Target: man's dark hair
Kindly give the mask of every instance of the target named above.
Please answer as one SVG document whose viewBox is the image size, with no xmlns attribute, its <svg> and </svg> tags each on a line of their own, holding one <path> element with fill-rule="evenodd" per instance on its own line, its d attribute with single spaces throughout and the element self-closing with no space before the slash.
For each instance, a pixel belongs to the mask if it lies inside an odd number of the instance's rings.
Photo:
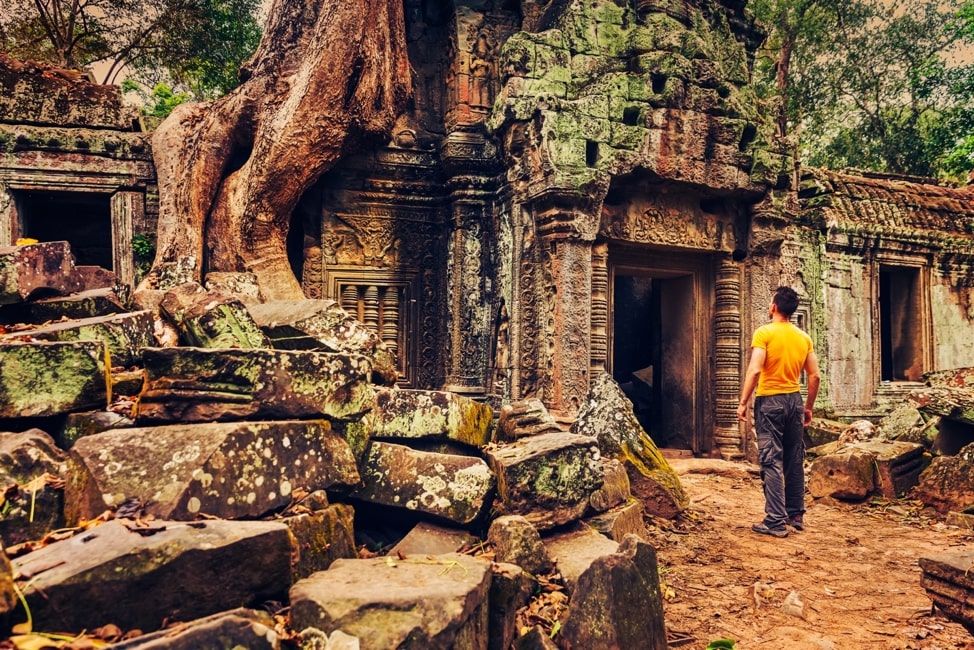
<svg viewBox="0 0 974 650">
<path fill-rule="evenodd" d="M 799 296 L 791 287 L 783 286 L 776 289 L 772 303 L 776 306 L 778 312 L 789 319 L 797 309 L 799 302 Z"/>
</svg>

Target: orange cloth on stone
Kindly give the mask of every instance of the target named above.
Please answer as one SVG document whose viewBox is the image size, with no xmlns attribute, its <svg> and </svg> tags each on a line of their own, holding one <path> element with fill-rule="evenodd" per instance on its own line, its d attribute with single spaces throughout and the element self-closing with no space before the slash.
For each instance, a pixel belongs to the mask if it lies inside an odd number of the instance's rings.
<svg viewBox="0 0 974 650">
<path fill-rule="evenodd" d="M 752 348 L 761 348 L 766 350 L 766 358 L 759 379 L 756 396 L 765 396 L 792 393 L 800 391 L 800 375 L 807 357 L 813 350 L 812 340 L 809 335 L 790 322 L 773 322 L 756 329 L 752 339 Z"/>
</svg>

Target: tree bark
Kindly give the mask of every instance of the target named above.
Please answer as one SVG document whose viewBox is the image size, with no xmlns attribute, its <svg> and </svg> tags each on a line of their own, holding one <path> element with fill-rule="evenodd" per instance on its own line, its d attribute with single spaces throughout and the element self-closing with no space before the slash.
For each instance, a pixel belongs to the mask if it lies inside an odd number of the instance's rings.
<svg viewBox="0 0 974 650">
<path fill-rule="evenodd" d="M 371 137 L 386 135 L 411 92 L 402 0 L 275 0 L 259 48 L 241 72 L 244 82 L 232 92 L 216 101 L 178 106 L 151 138 L 159 183 L 160 203 L 156 261 L 141 288 L 156 287 L 167 274 L 199 282 L 208 271 L 247 271 L 255 274 L 264 300 L 298 299 L 304 295 L 287 259 L 286 240 L 292 212 L 304 192 L 345 153 Z"/>
</svg>

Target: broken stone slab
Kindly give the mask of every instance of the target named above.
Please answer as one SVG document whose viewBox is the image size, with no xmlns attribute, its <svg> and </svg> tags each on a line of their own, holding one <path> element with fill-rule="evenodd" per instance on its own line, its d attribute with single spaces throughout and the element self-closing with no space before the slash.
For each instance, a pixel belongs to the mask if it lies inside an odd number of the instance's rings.
<svg viewBox="0 0 974 650">
<path fill-rule="evenodd" d="M 14 343 L 0 344 L 0 418 L 45 417 L 77 410 L 105 407 L 109 390 L 107 376 L 107 352 L 104 344 L 98 341 Z"/>
<path fill-rule="evenodd" d="M 146 387 L 139 404 L 138 420 L 142 422 L 206 422 L 253 418 L 268 419 L 311 418 L 318 417 L 354 419 L 367 412 L 374 405 L 374 390 L 368 382 L 369 362 L 362 356 L 331 353 L 261 350 L 182 348 L 148 348 L 143 351 L 143 364 L 147 375 Z"/>
<path fill-rule="evenodd" d="M 567 530 L 548 537 L 544 541 L 549 555 L 555 563 L 564 580 L 569 592 L 573 592 L 579 578 L 592 564 L 596 559 L 617 552 L 619 544 L 590 527 L 580 524 L 576 524 Z"/>
<path fill-rule="evenodd" d="M 13 561 L 18 583 L 38 629 L 73 631 L 88 630 L 111 623 L 125 629 L 156 630 L 168 621 L 189 620 L 226 610 L 283 597 L 289 586 L 292 547 L 287 526 L 272 522 L 214 520 L 188 523 L 157 521 L 142 527 L 129 520 L 113 520 L 61 541 L 48 545 Z"/>
<path fill-rule="evenodd" d="M 932 387 L 955 388 L 974 388 L 974 367 L 964 367 L 932 372 L 923 375 L 922 380 Z"/>
<path fill-rule="evenodd" d="M 974 426 L 974 388 L 967 388 L 951 387 L 949 388 L 928 388 L 912 392 L 910 398 L 921 412 L 939 416 Z"/>
<path fill-rule="evenodd" d="M 883 439 L 917 443 L 921 443 L 917 431 L 923 427 L 925 422 L 921 414 L 912 403 L 904 402 L 895 408 L 881 420 L 879 427 Z"/>
<path fill-rule="evenodd" d="M 111 378 L 112 394 L 118 396 L 136 396 L 140 395 L 144 386 L 145 378 L 144 370 L 139 369 L 137 370 L 114 370 L 111 374 Z"/>
<path fill-rule="evenodd" d="M 493 413 L 489 406 L 450 392 L 408 389 L 378 389 L 376 393 L 376 407 L 366 418 L 372 429 L 372 437 L 396 440 L 403 439 L 418 439 L 441 438 L 479 447 L 489 443 Z"/>
<path fill-rule="evenodd" d="M 920 558 L 919 563 L 921 570 L 921 585 L 926 591 L 933 604 L 950 618 L 964 625 L 970 631 L 974 632 L 974 579 L 971 574 L 974 570 L 974 552 L 970 548 L 934 554 Z"/>
<path fill-rule="evenodd" d="M 561 431 L 562 429 L 548 411 L 540 399 L 532 398 L 506 404 L 500 408 L 498 427 L 498 439 L 504 441 L 513 441 L 521 437 Z"/>
<path fill-rule="evenodd" d="M 135 425 L 132 419 L 111 411 L 90 411 L 78 413 L 72 413 L 67 416 L 60 438 L 61 444 L 68 450 L 80 438 L 110 430 L 131 427 Z"/>
<path fill-rule="evenodd" d="M 410 530 L 408 534 L 394 546 L 390 550 L 387 555 L 394 557 L 403 557 L 437 555 L 462 552 L 477 545 L 480 540 L 468 531 L 464 530 L 435 525 L 427 522 L 420 522 Z"/>
<path fill-rule="evenodd" d="M 369 502 L 421 512 L 462 525 L 472 524 L 484 510 L 494 485 L 494 478 L 487 464 L 478 457 L 451 455 L 420 451 L 401 445 L 376 441 L 371 444 L 361 470 L 363 484 L 349 492 L 353 497 Z"/>
<path fill-rule="evenodd" d="M 965 530 L 974 530 L 974 514 L 952 511 L 947 513 L 945 520 L 946 525 L 956 527 Z"/>
<path fill-rule="evenodd" d="M 354 560 L 338 560 L 331 567 L 295 584 L 290 591 L 291 627 L 297 631 L 313 628 L 329 633 L 339 630 L 360 640 L 362 650 L 380 650 L 388 648 L 453 648 L 467 650 L 487 647 L 491 565 L 487 561 L 461 554 L 448 554 L 425 558 L 394 560 L 388 557 Z"/>
<path fill-rule="evenodd" d="M 558 650 L 558 646 L 550 637 L 541 626 L 536 625 L 515 640 L 513 646 L 514 650 Z"/>
<path fill-rule="evenodd" d="M 12 304 L 34 298 L 70 294 L 81 290 L 82 286 L 75 274 L 75 262 L 67 241 L 40 243 L 22 246 L 10 246 L 0 247 L 0 305 Z"/>
<path fill-rule="evenodd" d="M 292 493 L 299 488 L 308 491 L 355 484 L 360 480 L 355 461 L 345 440 L 331 431 L 328 421 L 295 421 L 186 424 L 108 431 L 79 439 L 69 453 L 69 479 L 66 488 L 66 516 L 71 523 L 94 517 L 129 500 L 138 500 L 146 513 L 162 519 L 189 520 L 203 514 L 228 519 L 258 517 L 289 505 Z"/>
<path fill-rule="evenodd" d="M 514 515 L 498 517 L 490 525 L 487 540 L 494 547 L 495 561 L 517 565 L 529 573 L 536 575 L 546 574 L 553 569 L 553 564 L 537 530 L 526 518 Z"/>
<path fill-rule="evenodd" d="M 45 475 L 55 478 L 63 476 L 65 471 L 65 457 L 52 438 L 38 428 L 17 433 L 0 433 L 0 489 L 4 494 L 3 512 L 0 516 L 0 539 L 5 547 L 42 537 L 48 532 L 63 527 L 63 491 L 46 480 Z"/>
<path fill-rule="evenodd" d="M 579 519 L 587 509 L 592 494 L 602 486 L 603 480 L 599 451 L 594 438 L 560 431 L 520 439 L 515 442 L 489 446 L 486 451 L 488 463 L 497 477 L 497 499 L 495 510 L 500 514 L 523 516 L 539 529 L 546 530 Z"/>
<path fill-rule="evenodd" d="M 294 582 L 329 568 L 333 562 L 339 559 L 357 557 L 357 549 L 354 537 L 354 509 L 346 504 L 332 504 L 312 512 L 286 517 L 282 520 L 289 528 L 295 539 L 297 551 L 297 558 L 292 567 L 292 581 Z"/>
<path fill-rule="evenodd" d="M 110 353 L 111 364 L 115 366 L 130 366 L 138 361 L 141 349 L 154 344 L 152 315 L 147 310 L 85 319 L 57 322 L 32 329 L 8 334 L 0 337 L 0 343 L 28 339 L 39 341 L 64 342 L 87 341 L 99 341 L 105 343 Z"/>
<path fill-rule="evenodd" d="M 624 465 L 616 459 L 602 458 L 601 462 L 603 469 L 604 484 L 591 495 L 589 500 L 590 510 L 594 512 L 605 512 L 616 506 L 626 503 L 632 497 L 628 473 Z"/>
<path fill-rule="evenodd" d="M 595 437 L 602 454 L 609 458 L 617 458 L 624 463 L 629 474 L 632 493 L 643 502 L 649 514 L 666 518 L 673 518 L 688 507 L 689 501 L 677 475 L 639 423 L 633 410 L 632 403 L 610 375 L 602 374 L 593 383 L 588 396 L 579 411 L 578 418 L 570 430 L 574 433 Z"/>
<path fill-rule="evenodd" d="M 105 316 L 127 312 L 122 300 L 113 288 L 102 288 L 64 296 L 60 296 L 6 306 L 0 309 L 0 322 L 13 323 L 39 324 L 66 319 L 81 319 Z"/>
<path fill-rule="evenodd" d="M 266 612 L 243 608 L 238 608 L 184 623 L 179 623 L 165 629 L 110 645 L 110 650 L 190 650 L 234 648 L 245 648 L 249 650 L 279 650 L 281 646 L 273 618 Z"/>
<path fill-rule="evenodd" d="M 74 278 L 77 283 L 79 292 L 81 292 L 104 288 L 110 288 L 118 286 L 119 282 L 118 278 L 114 272 L 99 266 L 89 265 L 77 265 L 74 271 Z"/>
<path fill-rule="evenodd" d="M 913 496 L 942 514 L 951 511 L 965 511 L 974 506 L 974 444 L 964 447 L 957 456 L 942 456 L 934 458 L 928 467 L 921 473 L 918 484 L 914 489 Z"/>
<path fill-rule="evenodd" d="M 160 303 L 160 312 L 176 326 L 180 333 L 180 339 L 186 345 L 204 348 L 271 348 L 271 343 L 254 321 L 245 305 L 234 296 L 215 291 L 208 291 L 196 283 L 188 283 L 173 288 L 166 293 Z"/>
<path fill-rule="evenodd" d="M 876 471 L 876 485 L 878 493 L 882 496 L 891 499 L 903 496 L 916 486 L 920 475 L 930 462 L 930 458 L 922 445 L 908 442 L 891 442 L 874 440 L 869 442 L 857 443 L 855 447 L 873 454 Z"/>
<path fill-rule="evenodd" d="M 837 441 L 841 434 L 848 426 L 847 424 L 833 420 L 822 418 L 813 418 L 806 430 L 806 434 L 811 443 L 809 446 L 814 447 Z"/>
<path fill-rule="evenodd" d="M 868 420 L 859 420 L 848 425 L 839 436 L 837 443 L 842 446 L 860 442 L 865 442 L 876 439 L 879 435 L 879 431 L 874 423 Z"/>
<path fill-rule="evenodd" d="M 663 614 L 662 599 L 656 554 L 652 546 L 635 536 L 628 536 L 615 553 L 596 558 L 578 579 L 560 635 L 561 645 L 568 649 L 611 648 L 642 648 L 648 650 L 665 650 L 668 646 Z"/>
<path fill-rule="evenodd" d="M 643 518 L 643 508 L 641 502 L 632 497 L 627 503 L 613 508 L 603 513 L 587 518 L 584 522 L 599 532 L 613 540 L 621 543 L 629 535 L 634 535 L 642 539 L 648 539 L 649 534 Z"/>
<path fill-rule="evenodd" d="M 847 447 L 835 453 L 817 457 L 811 464 L 808 473 L 808 490 L 813 498 L 823 498 L 827 497 L 845 500 L 860 500 L 865 498 L 876 489 L 875 462 L 875 454 L 855 447 Z"/>
<path fill-rule="evenodd" d="M 252 305 L 249 312 L 271 340 L 275 348 L 294 350 L 321 350 L 339 353 L 359 354 L 367 357 L 371 360 L 376 383 L 390 385 L 398 381 L 397 361 L 376 333 L 346 312 L 335 300 L 302 300 L 298 301 L 275 301 Z"/>
<path fill-rule="evenodd" d="M 498 562 L 494 562 L 491 567 L 492 576 L 489 599 L 490 607 L 488 629 L 489 629 L 488 650 L 509 650 L 517 632 L 516 619 L 517 610 L 526 605 L 537 587 L 537 582 L 520 566 Z"/>
</svg>

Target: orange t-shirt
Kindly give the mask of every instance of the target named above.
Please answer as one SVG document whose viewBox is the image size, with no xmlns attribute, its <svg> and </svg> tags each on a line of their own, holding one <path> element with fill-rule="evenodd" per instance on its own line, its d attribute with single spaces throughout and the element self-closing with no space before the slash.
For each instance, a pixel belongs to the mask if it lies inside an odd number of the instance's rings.
<svg viewBox="0 0 974 650">
<path fill-rule="evenodd" d="M 791 393 L 800 391 L 800 375 L 807 357 L 813 350 L 812 340 L 809 335 L 790 322 L 772 322 L 757 329 L 753 335 L 752 347 L 766 349 L 766 357 L 756 392 L 757 397 Z"/>
</svg>

